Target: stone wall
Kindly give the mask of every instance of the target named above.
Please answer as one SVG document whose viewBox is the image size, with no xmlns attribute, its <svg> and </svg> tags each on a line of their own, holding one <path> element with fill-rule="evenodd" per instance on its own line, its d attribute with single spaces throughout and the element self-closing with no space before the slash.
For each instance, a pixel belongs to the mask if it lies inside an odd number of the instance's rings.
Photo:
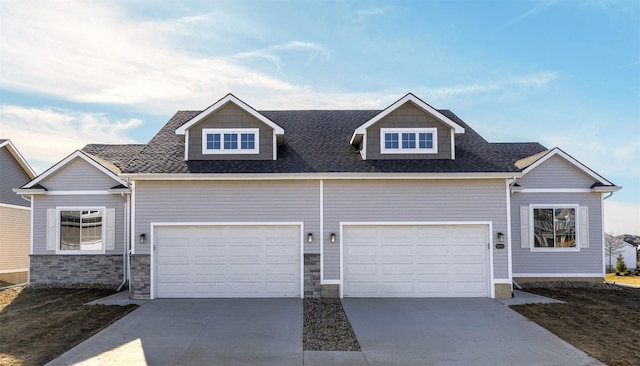
<svg viewBox="0 0 640 366">
<path fill-rule="evenodd" d="M 130 258 L 130 263 L 131 267 L 130 272 L 130 297 L 133 299 L 150 299 L 150 293 L 151 280 L 150 275 L 150 255 L 132 255 Z"/>
<path fill-rule="evenodd" d="M 87 286 L 110 287 L 116 288 L 123 281 L 123 260 L 122 255 L 30 255 L 30 283 L 35 286 L 41 285 L 62 286 L 74 286 L 78 285 Z"/>
<path fill-rule="evenodd" d="M 321 297 L 320 272 L 320 254 L 304 254 L 304 297 Z"/>
</svg>

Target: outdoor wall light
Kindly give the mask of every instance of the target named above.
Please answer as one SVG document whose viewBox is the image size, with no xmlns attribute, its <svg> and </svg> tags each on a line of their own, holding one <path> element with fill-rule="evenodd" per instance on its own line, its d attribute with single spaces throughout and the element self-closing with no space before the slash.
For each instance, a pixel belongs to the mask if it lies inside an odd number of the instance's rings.
<svg viewBox="0 0 640 366">
<path fill-rule="evenodd" d="M 145 243 L 146 239 L 146 235 L 145 233 L 141 233 L 139 239 L 140 239 L 140 243 Z"/>
<path fill-rule="evenodd" d="M 504 241 L 504 234 L 502 232 L 498 232 L 497 235 L 497 239 L 498 243 L 503 243 Z"/>
<path fill-rule="evenodd" d="M 313 235 L 312 233 L 308 233 L 307 238 L 307 239 L 309 243 L 313 242 Z"/>
<path fill-rule="evenodd" d="M 331 233 L 330 235 L 330 239 L 331 243 L 335 243 L 336 241 L 336 235 L 335 233 Z"/>
</svg>

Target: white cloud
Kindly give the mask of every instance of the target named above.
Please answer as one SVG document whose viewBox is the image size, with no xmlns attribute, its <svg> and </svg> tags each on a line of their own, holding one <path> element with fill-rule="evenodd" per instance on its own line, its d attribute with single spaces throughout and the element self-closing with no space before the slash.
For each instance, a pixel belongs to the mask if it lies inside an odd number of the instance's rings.
<svg viewBox="0 0 640 366">
<path fill-rule="evenodd" d="M 546 87 L 558 78 L 558 74 L 554 72 L 541 72 L 528 75 L 524 75 L 495 80 L 480 84 L 475 84 L 461 85 L 449 87 L 429 88 L 425 89 L 424 93 L 428 99 L 462 95 L 479 94 L 509 90 L 516 88 L 535 88 Z"/>
<path fill-rule="evenodd" d="M 112 121 L 100 114 L 83 113 L 61 110 L 43 109 L 6 105 L 0 105 L 0 130 L 5 138 L 9 137 L 18 148 L 22 154 L 38 172 L 42 172 L 49 166 L 65 157 L 71 152 L 84 146 L 87 142 L 96 143 L 135 143 L 132 139 L 125 137 L 127 131 L 141 124 L 141 120 L 133 119 L 118 121 Z"/>
<path fill-rule="evenodd" d="M 605 200 L 605 231 L 614 235 L 629 234 L 640 235 L 640 204 L 634 204 Z"/>
<path fill-rule="evenodd" d="M 388 7 L 378 7 L 371 9 L 364 9 L 358 10 L 356 11 L 356 15 L 360 18 L 367 16 L 374 16 L 383 15 L 387 14 L 390 11 L 391 7 L 386 6 Z"/>
<path fill-rule="evenodd" d="M 285 50 L 289 52 L 294 51 L 301 51 L 310 53 L 310 57 L 317 55 L 321 55 L 328 59 L 331 55 L 328 49 L 321 45 L 309 42 L 295 41 L 284 44 L 271 46 L 258 50 L 238 53 L 232 56 L 231 59 L 242 60 L 248 59 L 261 58 L 269 61 L 276 65 L 280 69 L 282 63 L 281 59 L 277 54 Z"/>
</svg>

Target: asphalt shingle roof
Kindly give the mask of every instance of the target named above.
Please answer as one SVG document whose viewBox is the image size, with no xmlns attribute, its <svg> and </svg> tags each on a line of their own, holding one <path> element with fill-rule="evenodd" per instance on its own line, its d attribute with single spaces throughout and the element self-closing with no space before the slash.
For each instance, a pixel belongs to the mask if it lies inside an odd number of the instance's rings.
<svg viewBox="0 0 640 366">
<path fill-rule="evenodd" d="M 465 128 L 465 133 L 456 137 L 456 160 L 430 160 L 408 159 L 386 160 L 362 160 L 357 148 L 348 143 L 355 129 L 378 114 L 381 110 L 302 110 L 298 111 L 259 111 L 285 130 L 285 144 L 278 147 L 278 159 L 263 161 L 224 160 L 214 161 L 184 161 L 184 142 L 175 133 L 176 129 L 200 113 L 200 111 L 178 111 L 146 145 L 113 145 L 91 144 L 81 149 L 97 160 L 104 159 L 103 165 L 110 163 L 122 173 L 326 173 L 333 172 L 370 173 L 475 172 L 517 172 L 521 170 L 513 164 L 518 160 L 541 152 L 547 149 L 538 143 L 489 143 L 448 109 L 438 111 Z"/>
</svg>

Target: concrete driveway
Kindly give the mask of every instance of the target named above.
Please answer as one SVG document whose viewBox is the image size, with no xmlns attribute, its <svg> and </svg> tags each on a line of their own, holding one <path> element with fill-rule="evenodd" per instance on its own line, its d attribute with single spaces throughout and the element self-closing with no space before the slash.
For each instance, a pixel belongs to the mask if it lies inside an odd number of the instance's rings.
<svg viewBox="0 0 640 366">
<path fill-rule="evenodd" d="M 67 352 L 47 365 L 240 365 L 302 365 L 303 359 L 302 346 L 303 304 L 301 299 L 159 299 L 148 302 L 93 337 Z"/>
<path fill-rule="evenodd" d="M 476 298 L 458 299 L 343 299 L 343 305 L 358 339 L 368 365 L 558 365 L 598 365 L 602 364 L 496 300 Z"/>
<path fill-rule="evenodd" d="M 494 299 L 344 299 L 343 304 L 362 348 L 362 352 L 311 352 L 302 350 L 303 302 L 299 299 L 187 299 L 179 300 L 161 299 L 148 302 L 128 315 L 50 363 L 49 365 L 322 365 L 602 365 Z"/>
</svg>

